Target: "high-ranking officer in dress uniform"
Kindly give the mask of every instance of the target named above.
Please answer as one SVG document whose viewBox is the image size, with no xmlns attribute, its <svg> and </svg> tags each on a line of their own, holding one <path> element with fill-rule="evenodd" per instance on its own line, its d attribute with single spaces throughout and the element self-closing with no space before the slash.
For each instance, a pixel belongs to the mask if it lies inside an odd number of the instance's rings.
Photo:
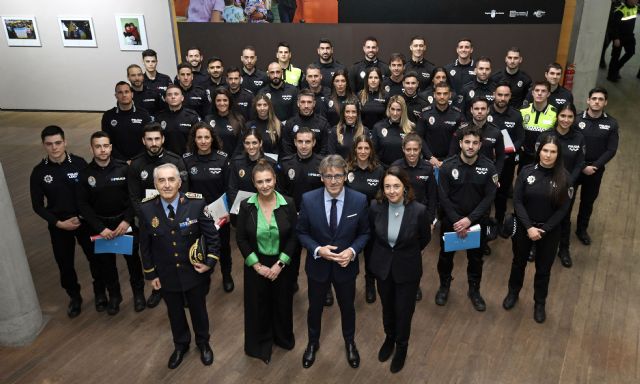
<svg viewBox="0 0 640 384">
<path fill-rule="evenodd" d="M 63 130 L 57 126 L 47 126 L 41 133 L 42 142 L 47 155 L 32 171 L 30 179 L 30 189 L 32 205 L 34 212 L 47 221 L 53 250 L 53 254 L 60 272 L 60 283 L 71 299 L 66 314 L 73 319 L 81 313 L 82 298 L 80 294 L 80 287 L 74 265 L 75 244 L 79 243 L 88 259 L 93 280 L 95 297 L 106 289 L 100 275 L 100 266 L 97 259 L 93 258 L 93 248 L 86 225 L 81 223 L 75 196 L 75 189 L 78 179 L 79 171 L 87 166 L 85 159 L 66 152 L 66 143 Z"/>
<path fill-rule="evenodd" d="M 188 304 L 196 344 L 200 352 L 202 364 L 211 365 L 215 357 L 209 345 L 209 322 L 206 305 L 206 296 L 209 290 L 211 272 L 217 261 L 220 247 L 218 236 L 213 220 L 205 207 L 205 201 L 200 194 L 189 193 L 183 194 L 179 192 L 181 180 L 178 168 L 172 164 L 163 164 L 153 170 L 154 183 L 160 195 L 141 203 L 140 224 L 141 228 L 140 245 L 145 276 L 151 283 L 154 289 L 160 291 L 167 307 L 175 348 L 167 364 L 170 369 L 178 367 L 189 347 L 191 336 L 185 313 L 184 305 Z"/>
</svg>

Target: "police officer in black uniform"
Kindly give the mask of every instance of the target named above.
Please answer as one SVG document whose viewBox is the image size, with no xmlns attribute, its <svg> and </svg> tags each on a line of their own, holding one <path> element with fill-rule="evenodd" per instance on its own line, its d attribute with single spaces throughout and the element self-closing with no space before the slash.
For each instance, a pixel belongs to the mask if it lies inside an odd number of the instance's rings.
<svg viewBox="0 0 640 384">
<path fill-rule="evenodd" d="M 619 139 L 619 129 L 617 120 L 604 111 L 607 104 L 608 92 L 603 88 L 597 87 L 590 90 L 587 102 L 588 108 L 582 113 L 578 115 L 577 121 L 578 131 L 584 135 L 586 143 L 586 150 L 585 159 L 586 165 L 581 174 L 578 183 L 581 187 L 579 213 L 578 211 L 576 234 L 581 242 L 586 245 L 591 245 L 591 238 L 587 231 L 594 204 L 598 196 L 606 164 L 614 157 L 617 151 Z"/>
<path fill-rule="evenodd" d="M 112 141 L 113 149 L 112 153 L 113 157 L 121 160 L 128 161 L 136 155 L 140 153 L 144 148 L 140 140 L 142 136 L 144 126 L 151 121 L 151 117 L 147 111 L 136 107 L 133 100 L 133 95 L 131 86 L 127 82 L 121 81 L 115 85 L 115 95 L 117 102 L 116 106 L 104 113 L 101 122 L 101 129 L 109 134 Z"/>
<path fill-rule="evenodd" d="M 483 267 L 482 253 L 483 245 L 486 241 L 484 223 L 489 214 L 494 199 L 498 181 L 498 173 L 493 163 L 479 152 L 483 143 L 479 129 L 472 125 L 466 125 L 459 136 L 460 154 L 451 157 L 444 161 L 440 170 L 438 185 L 439 201 L 445 214 L 442 219 L 442 234 L 453 231 L 457 232 L 458 236 L 465 237 L 469 228 L 473 225 L 481 224 L 481 247 L 467 250 L 467 276 L 469 287 L 468 295 L 474 308 L 478 311 L 486 311 L 486 304 L 479 291 Z M 444 252 L 444 240 L 441 240 L 441 249 L 437 267 L 440 279 L 440 286 L 436 294 L 435 301 L 437 305 L 446 305 L 452 277 L 454 252 Z"/>
<path fill-rule="evenodd" d="M 406 60 L 405 56 L 400 53 L 392 53 L 390 57 L 389 64 L 389 69 L 390 75 L 382 81 L 383 88 L 389 97 L 395 95 L 401 94 L 403 90 L 403 82 Z M 364 89 L 364 84 L 367 80 L 365 76 L 363 83 L 363 87 Z"/>
<path fill-rule="evenodd" d="M 262 148 L 263 152 L 278 155 L 281 150 L 281 140 L 283 129 L 282 124 L 275 115 L 271 101 L 266 95 L 257 95 L 253 102 L 253 109 L 252 113 L 257 117 L 247 123 L 243 131 L 250 130 L 257 130 L 262 137 Z"/>
<path fill-rule="evenodd" d="M 317 49 L 318 60 L 312 63 L 319 67 L 322 75 L 321 85 L 326 88 L 331 88 L 331 81 L 336 71 L 346 69 L 345 65 L 341 63 L 334 58 L 334 50 L 332 42 L 329 39 L 321 38 Z M 309 86 L 309 82 L 305 83 L 303 81 L 302 88 Z"/>
<path fill-rule="evenodd" d="M 244 117 L 245 121 L 249 121 L 251 119 L 252 101 L 255 95 L 250 91 L 242 87 L 242 79 L 240 69 L 237 67 L 228 67 L 226 74 L 226 85 L 230 92 L 231 96 L 231 101 L 234 108 Z"/>
<path fill-rule="evenodd" d="M 221 87 L 226 87 L 226 82 L 224 74 L 224 67 L 222 59 L 218 57 L 211 57 L 207 62 L 207 71 L 208 75 L 207 79 L 200 84 L 207 92 L 208 96 L 212 95 L 216 88 Z M 209 99 L 211 100 L 211 96 Z"/>
<path fill-rule="evenodd" d="M 456 102 L 461 110 L 465 112 L 466 117 L 469 121 L 471 119 L 470 106 L 471 100 L 477 97 L 486 99 L 491 103 L 494 99 L 495 84 L 490 80 L 491 70 L 491 60 L 487 57 L 482 57 L 475 61 L 475 71 L 476 75 L 474 80 L 468 83 L 463 87 L 462 92 L 458 94 Z"/>
<path fill-rule="evenodd" d="M 211 111 L 211 105 L 205 89 L 196 83 L 193 74 L 192 69 L 186 62 L 178 65 L 177 69 L 178 73 L 178 80 L 175 84 L 181 88 L 184 99 L 183 103 L 185 107 L 194 110 L 202 119 Z"/>
<path fill-rule="evenodd" d="M 205 122 L 194 123 L 190 133 L 188 145 L 188 152 L 183 155 L 183 160 L 188 173 L 190 190 L 202 195 L 207 205 L 217 200 L 225 193 L 228 180 L 229 162 L 227 153 L 221 150 L 221 146 L 212 128 Z M 221 245 L 220 252 L 220 265 L 222 274 L 224 291 L 228 293 L 234 290 L 234 282 L 231 275 L 232 263 L 230 241 L 230 223 L 224 223 L 218 230 Z"/>
<path fill-rule="evenodd" d="M 366 72 L 364 71 L 368 68 L 374 66 L 380 68 L 384 78 L 388 77 L 390 73 L 388 64 L 378 59 L 377 55 L 379 50 L 378 42 L 375 37 L 369 36 L 364 39 L 362 48 L 364 55 L 363 59 L 353 64 L 349 71 L 349 82 L 352 90 L 357 94 L 364 86 Z"/>
<path fill-rule="evenodd" d="M 182 179 L 182 186 L 183 190 L 188 190 L 188 184 L 187 173 L 181 157 L 163 148 L 164 140 L 164 136 L 163 131 L 159 123 L 151 123 L 145 126 L 143 135 L 141 140 L 144 144 L 145 150 L 132 159 L 128 171 L 127 177 L 129 193 L 136 216 L 140 219 L 140 202 L 148 196 L 157 194 L 153 181 L 153 171 L 156 166 L 168 163 L 176 165 L 180 171 Z M 152 308 L 158 305 L 161 298 L 160 294 L 157 290 L 153 290 L 147 300 L 147 307 Z"/>
<path fill-rule="evenodd" d="M 415 125 L 411 122 L 407 116 L 406 104 L 404 100 L 405 99 L 397 95 L 389 99 L 386 112 L 387 117 L 375 124 L 371 132 L 371 137 L 374 144 L 374 148 L 382 164 L 387 168 L 395 161 L 403 157 L 402 146 L 402 140 L 406 134 L 415 130 Z"/>
<path fill-rule="evenodd" d="M 128 167 L 126 162 L 111 157 L 112 147 L 108 134 L 102 130 L 91 135 L 90 142 L 94 158 L 85 169 L 80 172 L 78 194 L 78 205 L 80 212 L 92 230 L 92 234 L 99 234 L 104 238 L 110 240 L 126 233 L 135 227 L 134 222 L 134 212 L 129 195 L 127 179 Z M 104 291 L 96 296 L 95 306 L 98 313 L 106 310 L 109 315 L 116 315 L 119 311 L 119 306 L 122 300 L 115 254 L 103 254 L 93 256 L 103 260 L 103 268 L 102 273 L 109 296 L 108 302 Z M 141 262 L 136 238 L 131 255 L 123 255 L 127 265 L 134 301 L 134 311 L 139 312 L 145 309 L 146 303 L 144 292 L 144 281 Z"/>
<path fill-rule="evenodd" d="M 408 72 L 404 75 L 403 84 L 402 96 L 406 102 L 408 118 L 415 124 L 419 119 L 428 105 L 430 104 L 426 99 L 419 95 L 418 90 L 419 85 L 417 72 Z"/>
<path fill-rule="evenodd" d="M 81 291 L 74 265 L 75 246 L 77 241 L 88 259 L 93 283 L 96 300 L 105 289 L 101 273 L 100 260 L 94 257 L 89 231 L 86 225 L 80 220 L 76 197 L 76 188 L 79 172 L 87 166 L 85 159 L 66 152 L 66 143 L 63 130 L 57 126 L 46 126 L 41 133 L 42 142 L 47 155 L 33 170 L 30 177 L 30 191 L 32 206 L 35 212 L 47 222 L 53 250 L 53 254 L 60 272 L 60 283 L 71 299 L 66 313 L 71 319 L 80 315 L 82 302 Z"/>
<path fill-rule="evenodd" d="M 188 192 L 184 194 L 179 193 L 181 181 L 178 169 L 172 164 L 164 164 L 154 170 L 155 187 L 161 194 L 142 203 L 140 220 L 141 226 L 140 244 L 145 275 L 155 290 L 160 291 L 166 304 L 175 348 L 168 362 L 168 368 L 173 369 L 178 367 L 189 347 L 191 334 L 185 313 L 185 305 L 188 305 L 191 321 L 195 336 L 195 342 L 199 350 L 202 363 L 207 366 L 213 363 L 214 356 L 209 343 L 210 336 L 208 315 L 206 305 L 206 296 L 209 291 L 211 273 L 219 257 L 220 246 L 218 235 L 211 217 L 205 209 L 205 202 L 201 195 Z M 198 241 L 198 248 L 193 244 Z"/>
<path fill-rule="evenodd" d="M 314 152 L 324 156 L 328 153 L 328 136 L 331 128 L 327 120 L 322 116 L 315 113 L 315 98 L 312 91 L 306 89 L 301 91 L 297 96 L 297 113 L 285 122 L 283 126 L 281 145 L 282 154 L 287 155 L 291 155 L 296 153 L 294 138 L 295 134 L 300 128 L 305 127 L 309 128 L 315 134 L 315 143 Z"/>
<path fill-rule="evenodd" d="M 468 38 L 461 38 L 457 43 L 456 49 L 457 55 L 457 59 L 452 63 L 446 65 L 445 68 L 449 75 L 453 89 L 456 94 L 461 94 L 464 86 L 468 83 L 473 81 L 475 76 L 475 62 L 472 57 L 473 47 L 471 40 Z"/>
<path fill-rule="evenodd" d="M 315 133 L 307 127 L 301 127 L 294 135 L 294 143 L 296 150 L 296 154 L 284 156 L 282 159 L 279 159 L 278 186 L 279 191 L 284 195 L 292 197 L 295 203 L 297 212 L 299 212 L 303 194 L 309 191 L 319 188 L 323 186 L 319 170 L 319 166 L 323 156 L 313 152 L 316 144 Z M 293 275 L 294 291 L 297 291 L 297 280 L 299 273 L 301 248 L 297 247 L 295 254 L 292 257 L 291 267 L 293 271 Z M 332 306 L 333 300 L 333 295 L 327 295 L 331 298 L 324 304 Z"/>
<path fill-rule="evenodd" d="M 532 80 L 529 75 L 520 69 L 521 64 L 523 59 L 519 47 L 512 47 L 508 49 L 505 58 L 505 68 L 496 72 L 491 75 L 491 81 L 495 84 L 505 81 L 509 84 L 511 91 L 511 97 L 509 105 L 516 109 L 520 109 L 532 84 Z"/>
<path fill-rule="evenodd" d="M 269 80 L 265 72 L 256 68 L 257 59 L 256 50 L 253 46 L 246 46 L 242 51 L 241 60 L 243 65 L 242 68 L 242 81 L 241 83 L 243 88 L 249 91 L 253 94 L 257 94 L 257 92 L 268 84 Z"/>
<path fill-rule="evenodd" d="M 163 129 L 163 134 L 165 138 L 165 147 L 170 151 L 176 154 L 181 155 L 186 152 L 186 147 L 188 139 L 188 135 L 192 125 L 200 120 L 199 115 L 192 109 L 185 106 L 182 88 L 176 85 L 170 85 L 167 89 L 165 97 L 168 108 L 157 116 L 157 121 Z"/>
<path fill-rule="evenodd" d="M 245 121 L 241 114 L 236 111 L 232 104 L 230 91 L 225 88 L 217 88 L 211 95 L 213 105 L 212 112 L 205 117 L 205 121 L 212 127 L 215 134 L 222 143 L 222 150 L 230 155 L 241 151 L 241 146 L 238 145 L 241 134 Z"/>
<path fill-rule="evenodd" d="M 298 88 L 283 81 L 283 74 L 280 66 L 276 61 L 269 64 L 267 73 L 269 78 L 269 83 L 264 87 L 258 91 L 258 94 L 266 94 L 272 101 L 276 115 L 281 121 L 285 121 L 294 116 L 296 103 L 298 94 Z"/>
<path fill-rule="evenodd" d="M 508 82 L 504 81 L 498 84 L 494 93 L 494 101 L 489 110 L 489 115 L 487 119 L 497 126 L 501 132 L 506 130 L 513 144 L 513 147 L 508 148 L 505 142 L 505 155 L 503 167 L 499 180 L 499 187 L 496 194 L 495 205 L 495 215 L 496 221 L 499 225 L 503 223 L 506 210 L 507 200 L 513 183 L 515 170 L 517 162 L 517 157 L 524 140 L 524 132 L 522 116 L 520 112 L 511 106 L 511 89 Z"/>
<path fill-rule="evenodd" d="M 168 75 L 160 73 L 156 71 L 157 63 L 157 53 L 152 49 L 147 49 L 142 52 L 143 63 L 145 68 L 144 79 L 144 85 L 149 89 L 154 90 L 162 95 L 165 93 L 168 85 L 172 84 L 172 80 Z"/>
<path fill-rule="evenodd" d="M 306 68 L 304 82 L 313 93 L 315 98 L 315 102 L 314 113 L 326 117 L 331 92 L 329 88 L 322 85 L 324 77 L 320 68 L 317 64 L 311 64 Z"/>
<path fill-rule="evenodd" d="M 423 91 L 431 85 L 431 76 L 432 72 L 435 68 L 435 65 L 425 58 L 425 54 L 427 46 L 426 39 L 422 36 L 413 36 L 410 40 L 410 44 L 409 48 L 411 52 L 411 59 L 405 64 L 405 71 L 408 72 L 412 71 L 417 73 L 420 85 L 418 90 Z"/>
<path fill-rule="evenodd" d="M 139 108 L 145 109 L 150 114 L 152 119 L 161 111 L 167 107 L 160 93 L 156 90 L 148 88 L 144 83 L 144 76 L 141 67 L 136 64 L 132 64 L 127 67 L 127 78 L 131 86 L 133 93 L 133 100 L 135 105 Z"/>
<path fill-rule="evenodd" d="M 547 65 L 544 75 L 550 86 L 550 93 L 548 99 L 549 104 L 557 109 L 563 105 L 569 103 L 573 103 L 573 96 L 570 91 L 559 84 L 562 76 L 562 66 L 557 63 L 551 63 Z M 523 106 L 528 106 L 534 99 L 531 89 L 526 98 Z"/>
<path fill-rule="evenodd" d="M 186 52 L 184 64 L 186 64 L 192 69 L 193 79 L 193 85 L 199 85 L 207 80 L 208 75 L 205 68 L 201 65 L 204 59 L 204 56 L 202 51 L 199 47 L 193 46 L 188 48 Z M 179 81 L 180 76 L 178 72 L 177 78 L 173 80 L 176 85 Z"/>
</svg>

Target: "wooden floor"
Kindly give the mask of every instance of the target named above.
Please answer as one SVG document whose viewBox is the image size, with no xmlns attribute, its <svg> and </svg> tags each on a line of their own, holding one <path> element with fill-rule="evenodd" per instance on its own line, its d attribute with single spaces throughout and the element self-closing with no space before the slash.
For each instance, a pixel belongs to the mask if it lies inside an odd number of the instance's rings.
<svg viewBox="0 0 640 384">
<path fill-rule="evenodd" d="M 620 120 L 622 140 L 618 154 L 608 166 L 590 229 L 594 242 L 586 248 L 572 236 L 573 269 L 565 269 L 557 262 L 553 268 L 545 325 L 536 324 L 532 317 L 532 269 L 530 265 L 518 305 L 508 313 L 502 309 L 511 260 L 510 241 L 498 240 L 492 244 L 494 253 L 486 258 L 482 291 L 489 307 L 485 313 L 474 312 L 466 296 L 465 257 L 457 254 L 450 300 L 446 307 L 438 307 L 432 301 L 438 286 L 436 268 L 437 252 L 435 240 L 429 245 L 424 259 L 423 300 L 416 307 L 407 363 L 401 374 L 389 374 L 389 364 L 377 362 L 377 351 L 383 339 L 380 302 L 365 304 L 362 275 L 358 278 L 356 339 L 362 359 L 360 369 L 352 369 L 346 363 L 337 305 L 325 310 L 320 350 L 315 366 L 306 370 L 301 367 L 301 358 L 306 342 L 306 282 L 303 272 L 300 279 L 301 289 L 294 299 L 296 346 L 290 353 L 275 347 L 270 366 L 243 355 L 243 326 L 241 258 L 234 246 L 236 291 L 228 295 L 222 291 L 217 270 L 208 299 L 215 363 L 204 368 L 193 348 L 177 371 L 169 371 L 165 365 L 173 347 L 165 306 L 134 314 L 124 260 L 118 260 L 125 299 L 119 315 L 113 317 L 95 312 L 86 260 L 81 256 L 76 259 L 85 300 L 82 314 L 74 320 L 66 317 L 67 297 L 58 282 L 58 272 L 51 253 L 45 223 L 31 211 L 27 178 L 41 155 L 39 131 L 46 124 L 59 124 L 67 130 L 71 152 L 88 157 L 88 135 L 99 128 L 100 114 L 0 112 L 0 160 L 5 171 L 37 292 L 47 323 L 33 344 L 19 348 L 0 348 L 0 383 L 170 383 L 178 381 L 193 383 L 385 383 L 389 382 L 426 383 L 640 383 L 640 216 L 638 212 L 640 184 L 636 149 L 640 148 L 640 119 L 637 113 L 640 80 L 633 78 L 610 88 L 609 112 Z"/>
</svg>

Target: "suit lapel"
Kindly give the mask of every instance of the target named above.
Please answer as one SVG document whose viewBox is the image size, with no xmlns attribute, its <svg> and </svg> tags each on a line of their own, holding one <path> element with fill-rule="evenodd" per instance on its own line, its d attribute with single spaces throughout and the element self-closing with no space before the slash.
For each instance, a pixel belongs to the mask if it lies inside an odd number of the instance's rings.
<svg viewBox="0 0 640 384">
<path fill-rule="evenodd" d="M 388 205 L 386 202 L 379 205 L 380 212 L 376 219 L 376 227 L 380 229 L 380 233 L 379 234 L 383 240 L 384 239 L 386 244 L 388 245 L 388 223 L 389 219 L 388 210 Z"/>
<path fill-rule="evenodd" d="M 397 239 L 396 240 L 396 244 L 397 246 L 402 238 L 403 240 L 405 236 L 409 234 L 410 231 L 406 228 L 408 224 L 408 220 L 410 220 L 410 214 L 411 210 L 407 209 L 410 203 L 406 205 L 405 206 L 405 207 Z M 406 234 L 404 233 L 407 232 Z"/>
</svg>

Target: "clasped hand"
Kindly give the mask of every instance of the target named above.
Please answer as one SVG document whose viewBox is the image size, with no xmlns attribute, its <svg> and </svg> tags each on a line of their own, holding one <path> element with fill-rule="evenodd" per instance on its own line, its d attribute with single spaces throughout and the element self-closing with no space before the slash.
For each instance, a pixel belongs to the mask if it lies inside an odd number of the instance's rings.
<svg viewBox="0 0 640 384">
<path fill-rule="evenodd" d="M 339 253 L 332 252 L 337 249 L 337 246 L 327 245 L 326 246 L 320 247 L 318 251 L 318 255 L 327 260 L 337 262 L 340 266 L 345 267 L 349 264 L 354 255 L 352 251 L 348 248 Z"/>
</svg>

